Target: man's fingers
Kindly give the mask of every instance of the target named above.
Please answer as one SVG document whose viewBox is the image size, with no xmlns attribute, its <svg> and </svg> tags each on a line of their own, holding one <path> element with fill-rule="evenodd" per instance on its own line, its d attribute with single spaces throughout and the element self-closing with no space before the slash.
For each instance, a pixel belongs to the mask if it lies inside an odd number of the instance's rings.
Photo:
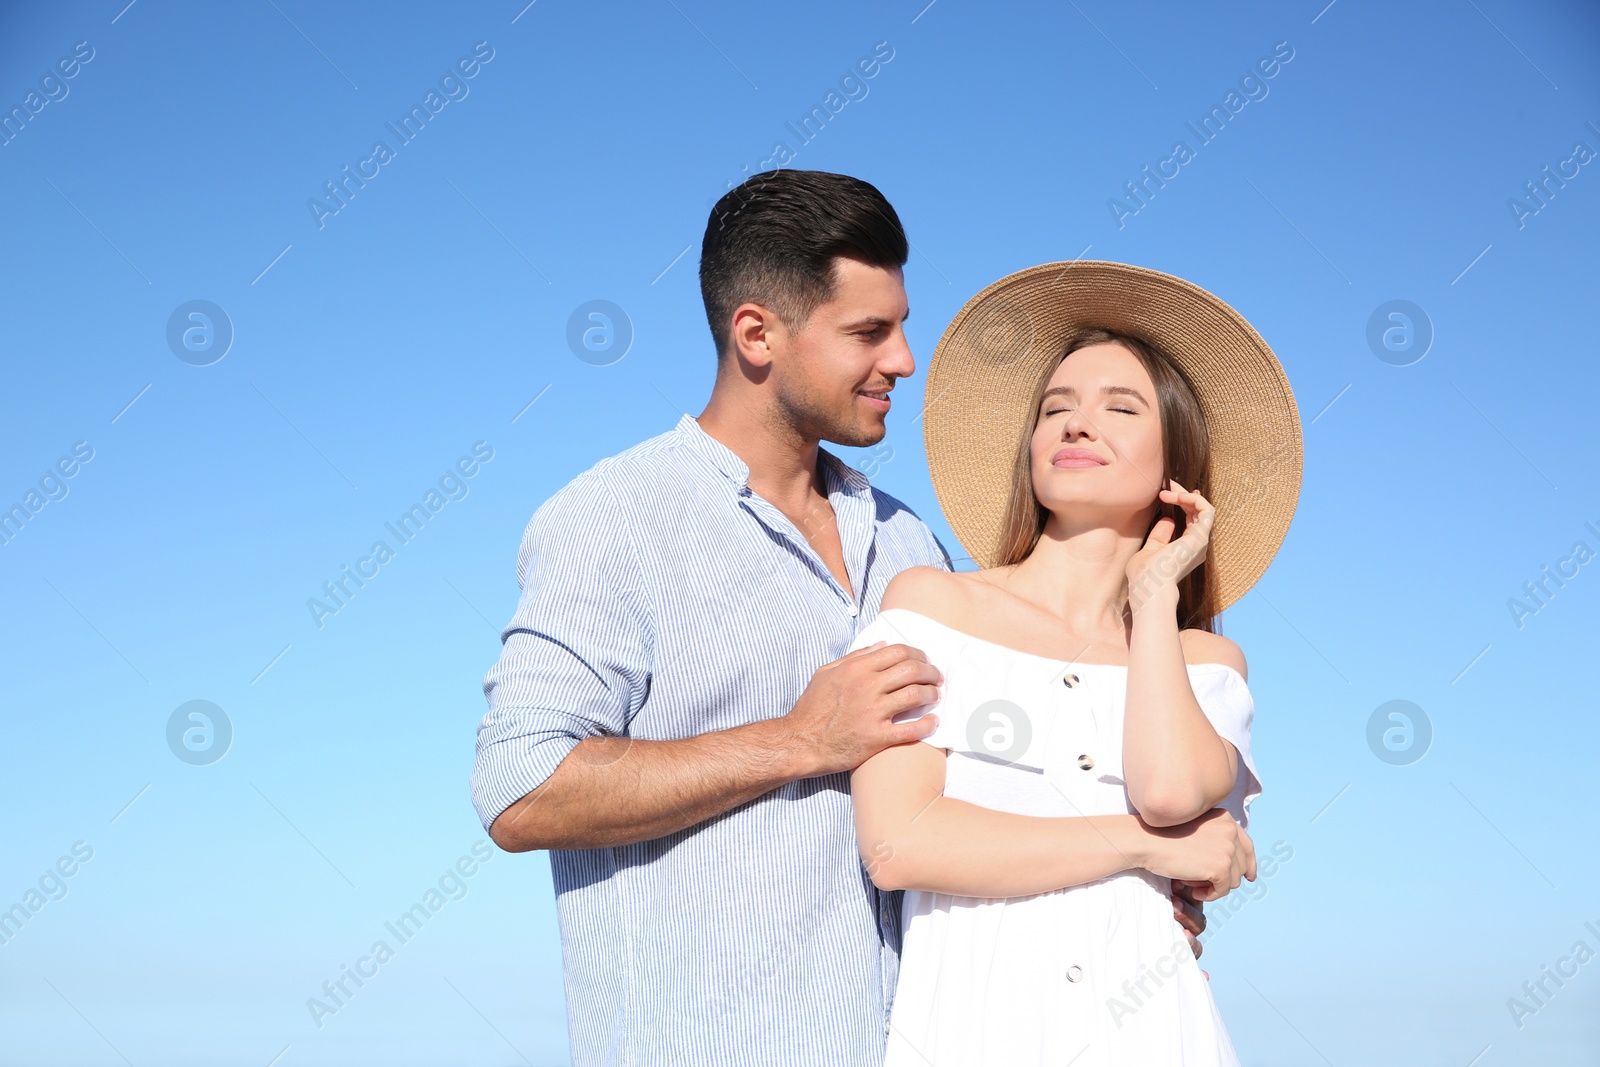
<svg viewBox="0 0 1600 1067">
<path fill-rule="evenodd" d="M 863 659 L 872 659 L 881 660 L 884 666 L 910 656 L 925 660 L 925 656 L 919 649 L 900 643 L 891 644 L 883 639 L 868 646 L 853 650 L 828 665 L 830 666 Z"/>
<path fill-rule="evenodd" d="M 1202 932 L 1203 926 L 1190 911 L 1187 903 L 1174 900 L 1174 916 L 1176 920 L 1185 931 L 1193 936 Z"/>
<path fill-rule="evenodd" d="M 1204 932 L 1208 921 L 1202 906 L 1193 897 L 1194 887 L 1188 883 L 1175 880 L 1172 884 L 1175 908 L 1179 911 L 1179 921 L 1196 935 Z"/>
<path fill-rule="evenodd" d="M 917 719 L 901 724 L 896 724 L 891 731 L 892 743 L 898 744 L 924 740 L 936 731 L 938 724 L 938 716 L 930 712 Z"/>
<path fill-rule="evenodd" d="M 933 704 L 940 699 L 940 689 L 936 684 L 927 683 L 902 687 L 885 696 L 885 709 L 890 717 L 912 708 Z"/>
<path fill-rule="evenodd" d="M 1200 941 L 1193 933 L 1186 934 L 1186 936 L 1190 947 L 1194 956 L 1198 961 L 1203 952 L 1203 945 Z"/>
<path fill-rule="evenodd" d="M 865 657 L 886 646 L 886 641 L 880 640 L 868 646 L 858 649 L 851 650 L 844 655 L 826 665 L 830 666 Z"/>
<path fill-rule="evenodd" d="M 851 663 L 851 670 L 859 668 L 874 674 L 883 674 L 902 669 L 909 670 L 923 669 L 932 670 L 937 675 L 937 669 L 928 664 L 926 656 L 921 650 L 907 644 L 897 643 L 893 644 L 881 644 L 870 648 L 858 650 L 853 655 L 859 657 Z"/>
</svg>

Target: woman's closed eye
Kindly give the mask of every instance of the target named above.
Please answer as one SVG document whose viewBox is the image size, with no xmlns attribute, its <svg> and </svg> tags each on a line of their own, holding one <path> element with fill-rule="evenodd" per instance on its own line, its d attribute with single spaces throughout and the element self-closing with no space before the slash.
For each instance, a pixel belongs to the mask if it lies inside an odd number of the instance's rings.
<svg viewBox="0 0 1600 1067">
<path fill-rule="evenodd" d="M 1049 408 L 1042 412 L 1042 417 L 1050 417 L 1059 414 L 1070 412 L 1073 409 L 1062 408 L 1058 407 L 1056 408 Z M 1124 407 L 1113 407 L 1108 410 L 1134 415 L 1140 414 L 1138 411 Z"/>
</svg>

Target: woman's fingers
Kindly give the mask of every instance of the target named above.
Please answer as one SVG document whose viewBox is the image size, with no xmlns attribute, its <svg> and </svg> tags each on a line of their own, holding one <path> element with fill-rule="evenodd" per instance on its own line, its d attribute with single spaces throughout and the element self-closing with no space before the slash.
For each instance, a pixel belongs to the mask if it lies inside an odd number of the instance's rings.
<svg viewBox="0 0 1600 1067">
<path fill-rule="evenodd" d="M 1185 512 L 1190 524 L 1203 523 L 1208 525 L 1215 512 L 1214 505 L 1198 492 L 1185 490 L 1181 488 L 1161 490 L 1161 496 L 1169 502 L 1181 506 Z"/>
<path fill-rule="evenodd" d="M 1191 545 L 1188 561 L 1196 565 L 1206 557 L 1215 516 L 1215 508 L 1200 493 L 1179 489 L 1163 491 L 1163 496 L 1172 498 L 1170 502 L 1178 504 L 1183 508 L 1186 517 L 1185 530 L 1175 543 Z"/>
</svg>

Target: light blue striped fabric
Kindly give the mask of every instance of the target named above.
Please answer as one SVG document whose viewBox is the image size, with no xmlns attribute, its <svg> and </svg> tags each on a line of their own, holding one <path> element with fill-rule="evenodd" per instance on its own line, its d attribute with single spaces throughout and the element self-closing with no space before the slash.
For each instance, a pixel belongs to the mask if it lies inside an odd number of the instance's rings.
<svg viewBox="0 0 1600 1067">
<path fill-rule="evenodd" d="M 897 571 L 916 565 L 951 565 L 937 539 L 913 513 L 824 450 L 823 470 L 856 600 L 837 582 L 794 524 L 747 487 L 747 466 L 686 414 L 675 428 L 595 465 L 540 506 L 525 531 L 517 566 L 522 596 L 484 687 L 490 708 L 480 724 L 471 793 L 483 825 L 544 781 L 581 738 L 600 734 L 671 740 L 787 714 L 818 667 L 845 654 L 858 631 L 875 618 L 884 587 Z M 795 782 L 689 830 L 629 847 L 550 851 L 562 938 L 572 1058 L 578 1067 L 638 1065 L 881 1065 L 898 961 L 900 896 L 875 889 L 857 857 L 846 773 Z"/>
</svg>

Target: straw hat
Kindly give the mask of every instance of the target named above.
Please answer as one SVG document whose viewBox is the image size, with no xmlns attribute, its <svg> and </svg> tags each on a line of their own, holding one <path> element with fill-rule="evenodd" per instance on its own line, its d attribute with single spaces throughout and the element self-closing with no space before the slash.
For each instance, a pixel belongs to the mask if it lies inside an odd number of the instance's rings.
<svg viewBox="0 0 1600 1067">
<path fill-rule="evenodd" d="M 1302 434 L 1297 408 L 1287 377 L 1270 348 L 1242 316 L 1209 292 L 1174 276 L 1131 265 L 1097 261 L 1044 263 L 1006 276 L 978 293 L 958 312 L 936 347 L 928 370 L 925 438 L 931 477 L 944 514 L 971 558 L 984 568 L 996 564 L 1015 457 L 1013 446 L 1031 420 L 1030 406 L 1039 382 L 1058 362 L 1067 337 L 1078 329 L 1099 327 L 1145 340 L 1178 363 L 1196 388 L 1211 440 L 1211 501 L 1217 509 L 1207 559 L 1219 611 L 1234 602 L 1260 578 L 1283 541 L 1295 510 L 1303 468 Z"/>
</svg>

